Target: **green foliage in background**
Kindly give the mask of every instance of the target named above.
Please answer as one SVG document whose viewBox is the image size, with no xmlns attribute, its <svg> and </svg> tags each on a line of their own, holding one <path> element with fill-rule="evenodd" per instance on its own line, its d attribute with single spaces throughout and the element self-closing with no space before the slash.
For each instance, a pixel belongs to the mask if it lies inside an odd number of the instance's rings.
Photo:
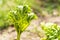
<svg viewBox="0 0 60 40">
<path fill-rule="evenodd" d="M 46 10 L 48 13 L 53 15 L 53 10 L 60 10 L 60 0 L 40 0 L 42 3 L 42 7 L 46 8 L 43 10 Z"/>
<path fill-rule="evenodd" d="M 43 4 L 45 8 L 46 6 L 46 8 L 50 6 L 54 9 L 55 7 L 56 9 L 59 4 L 60 6 L 60 0 L 40 0 L 45 4 Z"/>
<path fill-rule="evenodd" d="M 44 24 L 46 23 L 41 23 L 41 26 L 45 33 L 45 35 L 48 37 L 44 40 L 60 40 L 60 26 L 56 25 L 58 24 L 50 23 L 48 23 Z"/>
<path fill-rule="evenodd" d="M 20 40 L 20 36 L 23 31 L 27 28 L 30 23 L 32 19 L 37 18 L 37 16 L 33 13 L 31 8 L 27 5 L 21 5 L 17 7 L 16 10 L 12 10 L 9 14 L 9 18 L 11 22 L 13 22 L 14 25 L 17 32 L 17 40 Z"/>
<path fill-rule="evenodd" d="M 1 30 L 8 27 L 9 23 L 8 25 L 7 17 L 7 14 L 2 11 L 0 11 L 0 30 Z"/>
<path fill-rule="evenodd" d="M 8 22 L 8 14 L 10 11 L 10 9 L 14 9 L 15 5 L 13 4 L 14 2 L 10 0 L 0 0 L 0 30 L 7 28 L 7 27 L 12 23 Z M 12 3 L 12 4 L 11 5 L 11 3 Z"/>
</svg>

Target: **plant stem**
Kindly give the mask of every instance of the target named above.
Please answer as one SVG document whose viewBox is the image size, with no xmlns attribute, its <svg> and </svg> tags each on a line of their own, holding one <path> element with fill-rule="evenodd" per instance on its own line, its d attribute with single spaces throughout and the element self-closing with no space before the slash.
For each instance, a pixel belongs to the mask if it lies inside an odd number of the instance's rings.
<svg viewBox="0 0 60 40">
<path fill-rule="evenodd" d="M 20 40 L 20 33 L 18 31 L 17 36 L 17 40 Z"/>
</svg>

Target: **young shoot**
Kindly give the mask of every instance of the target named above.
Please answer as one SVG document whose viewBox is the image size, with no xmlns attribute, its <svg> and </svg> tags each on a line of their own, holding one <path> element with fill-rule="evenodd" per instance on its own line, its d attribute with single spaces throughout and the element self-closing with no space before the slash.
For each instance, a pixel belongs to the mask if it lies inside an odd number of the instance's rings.
<svg viewBox="0 0 60 40">
<path fill-rule="evenodd" d="M 17 32 L 17 40 L 20 40 L 20 36 L 23 31 L 27 28 L 30 23 L 32 19 L 37 18 L 37 16 L 32 12 L 31 8 L 27 5 L 21 5 L 17 7 L 16 10 L 11 11 L 9 14 L 10 21 L 13 23 L 15 28 Z"/>
</svg>

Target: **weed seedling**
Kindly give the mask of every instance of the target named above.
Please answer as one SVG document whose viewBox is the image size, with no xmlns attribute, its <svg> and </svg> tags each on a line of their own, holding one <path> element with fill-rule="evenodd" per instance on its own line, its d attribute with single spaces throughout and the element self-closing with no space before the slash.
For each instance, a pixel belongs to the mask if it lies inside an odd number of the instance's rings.
<svg viewBox="0 0 60 40">
<path fill-rule="evenodd" d="M 27 5 L 20 5 L 22 6 L 18 6 L 14 12 L 14 10 L 9 13 L 9 18 L 12 23 L 13 23 L 15 28 L 17 32 L 17 40 L 20 40 L 20 36 L 23 31 L 27 28 L 31 21 L 33 19 L 37 17 L 32 11 L 30 7 Z"/>
</svg>

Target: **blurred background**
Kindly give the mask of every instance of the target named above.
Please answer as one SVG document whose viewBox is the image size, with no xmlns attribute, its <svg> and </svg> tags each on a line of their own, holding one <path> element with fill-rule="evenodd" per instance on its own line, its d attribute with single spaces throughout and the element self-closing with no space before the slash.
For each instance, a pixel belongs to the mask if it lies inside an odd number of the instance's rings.
<svg viewBox="0 0 60 40">
<path fill-rule="evenodd" d="M 0 38 L 1 40 L 4 40 L 2 35 L 4 34 L 3 32 L 6 32 L 6 30 L 10 29 L 9 30 L 12 30 L 13 29 L 14 30 L 13 23 L 10 22 L 8 21 L 8 14 L 10 12 L 10 10 L 12 10 L 13 9 L 14 10 L 18 5 L 25 5 L 25 4 L 29 5 L 32 9 L 34 13 L 37 14 L 38 17 L 38 20 L 35 20 L 34 22 L 37 22 L 38 21 L 39 23 L 43 21 L 45 21 L 45 22 L 53 22 L 56 23 L 60 25 L 60 22 L 59 19 L 60 19 L 60 0 L 0 0 L 0 37 L 2 36 L 2 38 Z M 3 33 L 1 34 L 1 33 Z M 12 27 L 12 28 L 11 27 Z M 5 31 L 4 30 L 5 30 Z M 6 35 L 7 35 L 7 34 Z M 9 40 L 9 39 L 8 39 Z"/>
</svg>

